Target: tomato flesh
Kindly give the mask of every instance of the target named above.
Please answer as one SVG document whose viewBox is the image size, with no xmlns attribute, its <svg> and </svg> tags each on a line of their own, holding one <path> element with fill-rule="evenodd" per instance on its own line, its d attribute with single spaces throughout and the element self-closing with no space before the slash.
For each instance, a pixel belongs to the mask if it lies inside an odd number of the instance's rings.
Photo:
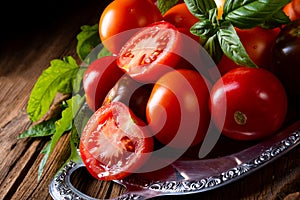
<svg viewBox="0 0 300 200">
<path fill-rule="evenodd" d="M 102 180 L 106 180 L 121 179 L 136 171 L 141 166 L 145 163 L 149 155 L 148 153 L 152 151 L 153 147 L 153 142 L 149 132 L 145 132 L 145 129 L 141 129 L 139 125 L 143 125 L 143 122 L 134 116 L 125 104 L 118 102 L 112 102 L 102 107 L 95 112 L 88 122 L 82 134 L 80 142 L 80 151 L 82 159 L 90 173 L 96 178 Z"/>
<path fill-rule="evenodd" d="M 151 81 L 155 81 L 163 74 L 170 70 L 170 68 L 174 67 L 179 60 L 179 58 L 176 54 L 176 49 L 179 45 L 180 37 L 180 32 L 171 24 L 167 22 L 162 21 L 160 22 L 156 22 L 141 30 L 131 38 L 127 42 L 123 47 L 120 52 L 118 56 L 117 63 L 119 67 L 136 80 L 143 82 Z"/>
</svg>

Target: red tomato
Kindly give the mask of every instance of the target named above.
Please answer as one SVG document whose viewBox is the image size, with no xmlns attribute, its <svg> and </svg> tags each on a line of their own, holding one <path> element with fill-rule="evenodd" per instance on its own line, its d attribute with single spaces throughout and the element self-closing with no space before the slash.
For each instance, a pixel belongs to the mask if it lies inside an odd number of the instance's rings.
<svg viewBox="0 0 300 200">
<path fill-rule="evenodd" d="M 181 3 L 174 6 L 170 9 L 163 15 L 163 19 L 168 22 L 169 22 L 179 29 L 179 31 L 189 36 L 198 42 L 200 41 L 200 37 L 192 34 L 190 31 L 190 29 L 195 23 L 199 21 L 200 20 L 193 15 L 192 15 L 188 9 L 185 3 Z"/>
<path fill-rule="evenodd" d="M 208 107 L 209 95 L 209 83 L 197 72 L 193 70 L 177 69 L 179 70 L 174 70 L 164 75 L 156 82 L 154 86 L 146 107 L 146 115 L 149 126 L 157 139 L 163 144 L 176 148 L 186 148 L 201 143 L 207 131 L 210 120 L 210 116 Z"/>
<path fill-rule="evenodd" d="M 134 115 L 126 105 L 120 102 L 112 102 L 114 103 L 107 104 L 99 109 L 92 115 L 84 129 L 80 139 L 80 151 L 81 157 L 87 169 L 91 174 L 94 177 L 101 180 L 108 180 L 121 179 L 130 174 L 136 172 L 147 160 L 150 154 L 149 154 L 153 149 L 153 139 L 150 134 L 144 126 L 144 123 Z"/>
<path fill-rule="evenodd" d="M 240 67 L 232 70 L 227 73 L 213 85 L 210 95 L 211 99 L 210 103 L 210 107 L 212 118 L 217 127 L 222 131 L 222 133 L 230 138 L 238 140 L 255 140 L 264 138 L 276 132 L 282 125 L 285 119 L 287 111 L 287 98 L 286 93 L 281 83 L 275 75 L 265 69 L 259 68 Z"/>
<path fill-rule="evenodd" d="M 100 38 L 104 46 L 110 51 L 115 54 L 117 54 L 123 45 L 136 30 L 131 30 L 133 29 L 143 27 L 148 25 L 154 22 L 162 20 L 162 15 L 157 7 L 154 3 L 149 0 L 114 0 L 106 7 L 101 15 L 99 22 L 99 32 Z M 128 30 L 132 31 L 126 32 Z"/>
<path fill-rule="evenodd" d="M 117 62 L 118 66 L 128 74 L 134 79 L 138 81 L 145 82 L 152 82 L 156 81 L 159 77 L 168 71 L 170 71 L 170 68 L 175 67 L 179 60 L 179 56 L 177 55 L 180 44 L 180 32 L 176 28 L 176 27 L 169 23 L 164 21 L 160 21 L 162 22 L 157 22 L 150 25 L 136 33 L 133 37 L 128 40 L 121 50 L 118 56 Z"/>
<path fill-rule="evenodd" d="M 249 56 L 257 66 L 270 70 L 272 63 L 271 57 L 272 57 L 271 49 L 275 42 L 277 36 L 280 30 L 279 28 L 273 29 L 264 29 L 260 27 L 255 27 L 251 29 L 240 29 L 236 28 L 237 33 L 245 49 Z M 230 70 L 241 66 L 236 64 L 229 58 L 224 54 L 221 61 L 217 64 L 220 72 L 222 75 Z"/>
<path fill-rule="evenodd" d="M 195 23 L 199 21 L 200 20 L 193 15 L 191 13 L 188 9 L 185 3 L 181 3 L 176 5 L 171 8 L 163 15 L 163 19 L 171 23 L 178 28 L 185 28 L 190 29 Z"/>
<path fill-rule="evenodd" d="M 292 1 L 285 6 L 284 6 L 283 10 L 286 15 L 289 16 L 290 20 L 292 21 L 297 19 L 300 18 L 300 0 L 292 0 Z"/>
<path fill-rule="evenodd" d="M 94 61 L 89 65 L 83 77 L 83 86 L 85 93 L 86 97 L 86 101 L 88 105 L 91 110 L 95 111 L 101 106 L 103 101 L 105 97 L 108 92 L 114 85 L 124 73 L 118 67 L 116 63 L 116 56 L 105 56 Z"/>
</svg>

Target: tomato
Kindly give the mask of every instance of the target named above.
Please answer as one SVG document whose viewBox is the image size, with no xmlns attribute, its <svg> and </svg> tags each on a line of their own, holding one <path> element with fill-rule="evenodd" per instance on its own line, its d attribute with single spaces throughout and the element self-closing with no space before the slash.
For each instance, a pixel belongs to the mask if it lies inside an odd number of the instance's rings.
<svg viewBox="0 0 300 200">
<path fill-rule="evenodd" d="M 178 69 L 167 73 L 160 78 L 155 84 L 146 107 L 146 115 L 148 124 L 156 138 L 163 144 L 175 148 L 188 148 L 189 146 L 193 146 L 200 143 L 204 139 L 210 120 L 210 116 L 208 108 L 209 94 L 209 89 L 210 85 L 204 77 L 194 70 Z"/>
<path fill-rule="evenodd" d="M 123 75 L 115 85 L 108 93 L 104 101 L 104 104 L 117 101 L 123 102 L 125 104 L 131 109 L 136 116 L 145 121 L 146 121 L 146 105 L 150 95 L 153 85 L 151 84 L 143 84 L 134 80 L 127 75 Z"/>
<path fill-rule="evenodd" d="M 200 20 L 193 15 L 192 15 L 188 9 L 185 3 L 181 3 L 176 5 L 171 8 L 163 15 L 163 19 L 168 22 L 169 22 L 179 29 L 179 31 L 187 35 L 192 38 L 196 41 L 198 42 L 200 41 L 200 37 L 195 35 L 190 32 L 190 28 L 197 22 Z"/>
<path fill-rule="evenodd" d="M 169 23 L 164 21 L 160 21 L 152 24 L 144 28 L 138 32 L 131 38 L 128 40 L 121 50 L 118 56 L 117 62 L 118 66 L 128 74 L 134 79 L 138 81 L 145 82 L 152 82 L 156 81 L 159 77 L 168 71 L 172 68 L 175 67 L 179 60 L 179 56 L 177 55 L 180 44 L 180 33 L 175 26 Z"/>
<path fill-rule="evenodd" d="M 238 35 L 245 49 L 249 56 L 257 66 L 270 70 L 272 63 L 272 56 L 271 49 L 275 42 L 277 36 L 280 30 L 279 28 L 271 29 L 264 29 L 260 27 L 256 27 L 249 29 L 241 29 L 235 28 Z M 217 65 L 219 70 L 222 75 L 230 70 L 242 66 L 237 64 L 225 55 L 223 55 L 220 61 Z"/>
<path fill-rule="evenodd" d="M 262 68 L 257 68 L 239 67 L 228 72 L 219 79 L 213 86 L 210 95 L 210 107 L 212 118 L 219 130 L 227 137 L 237 140 L 257 140 L 268 136 L 276 132 L 282 125 L 285 119 L 287 111 L 287 96 L 282 84 L 274 74 Z"/>
<path fill-rule="evenodd" d="M 292 0 L 292 1 L 285 6 L 284 6 L 283 10 L 285 14 L 289 17 L 291 21 L 295 20 L 299 18 L 300 18 L 300 0 Z"/>
<path fill-rule="evenodd" d="M 110 51 L 115 54 L 117 54 L 123 45 L 136 30 L 134 29 L 146 26 L 154 22 L 162 20 L 162 16 L 159 10 L 155 4 L 149 0 L 114 0 L 106 7 L 101 15 L 99 22 L 99 32 L 100 38 L 104 46 Z M 125 32 L 129 30 L 133 31 Z"/>
<path fill-rule="evenodd" d="M 299 65 L 300 61 L 300 19 L 293 21 L 285 26 L 281 31 L 278 36 L 272 50 L 273 54 L 273 62 L 274 62 L 272 70 L 279 78 L 282 82 L 286 89 L 291 99 L 298 99 L 300 96 L 300 69 Z"/>
<path fill-rule="evenodd" d="M 114 85 L 124 73 L 116 64 L 116 56 L 107 56 L 97 59 L 90 64 L 84 74 L 83 79 L 83 86 L 85 93 L 86 97 L 86 101 L 89 107 L 92 111 L 96 111 L 101 105 L 107 93 Z"/>
<path fill-rule="evenodd" d="M 145 164 L 153 148 L 153 139 L 150 132 L 148 132 L 141 120 L 134 115 L 126 105 L 120 102 L 114 102 L 104 105 L 92 115 L 84 129 L 80 139 L 80 151 L 81 157 L 87 169 L 93 177 L 102 180 L 108 180 L 121 179 L 129 175 L 129 174 L 137 172 L 140 167 Z"/>
<path fill-rule="evenodd" d="M 181 3 L 176 5 L 171 8 L 163 15 L 163 19 L 171 23 L 178 28 L 185 28 L 190 29 L 195 23 L 199 21 L 199 19 L 194 16 L 188 9 L 185 3 Z"/>
</svg>

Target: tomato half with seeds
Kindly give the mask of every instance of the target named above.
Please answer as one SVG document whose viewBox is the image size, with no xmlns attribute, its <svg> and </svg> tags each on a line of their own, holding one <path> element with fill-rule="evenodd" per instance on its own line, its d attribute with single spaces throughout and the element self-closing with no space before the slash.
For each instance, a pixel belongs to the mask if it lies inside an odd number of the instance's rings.
<svg viewBox="0 0 300 200">
<path fill-rule="evenodd" d="M 212 118 L 217 127 L 221 130 L 223 134 L 230 138 L 238 140 L 256 140 L 261 139 L 275 133 L 282 125 L 284 123 L 287 111 L 287 96 L 284 87 L 277 77 L 273 73 L 261 68 L 255 68 L 241 67 L 232 70 L 223 75 L 213 86 L 210 95 L 210 107 Z"/>
<path fill-rule="evenodd" d="M 160 21 L 152 24 L 142 29 L 136 34 L 127 41 L 121 50 L 118 56 L 117 62 L 118 66 L 128 74 L 134 79 L 138 81 L 145 82 L 152 82 L 156 81 L 159 77 L 170 70 L 170 69 L 175 67 L 179 60 L 178 49 L 180 45 L 180 33 L 175 26 L 168 22 L 164 21 Z"/>
<path fill-rule="evenodd" d="M 113 102 L 103 106 L 94 113 L 86 124 L 80 139 L 80 151 L 81 157 L 87 169 L 94 178 L 101 180 L 112 180 L 121 179 L 137 171 L 148 159 L 153 148 L 153 138 L 143 122 L 138 118 L 134 116 L 134 115 L 126 105 L 120 102 Z"/>
</svg>

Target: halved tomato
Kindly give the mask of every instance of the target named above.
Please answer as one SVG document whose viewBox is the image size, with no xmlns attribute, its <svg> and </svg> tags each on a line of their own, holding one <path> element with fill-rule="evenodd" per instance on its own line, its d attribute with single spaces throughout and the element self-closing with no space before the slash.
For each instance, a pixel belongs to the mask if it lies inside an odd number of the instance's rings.
<svg viewBox="0 0 300 200">
<path fill-rule="evenodd" d="M 102 180 L 110 180 L 121 179 L 135 172 L 147 161 L 153 149 L 153 138 L 143 122 L 133 114 L 129 108 L 124 104 L 120 102 L 114 102 L 104 105 L 92 115 L 84 129 L 80 139 L 80 151 L 81 157 L 87 169 L 93 177 Z"/>
<path fill-rule="evenodd" d="M 126 43 L 121 50 L 118 56 L 117 62 L 118 66 L 128 74 L 134 79 L 138 81 L 145 82 L 153 82 L 157 80 L 160 76 L 167 72 L 171 69 L 175 67 L 179 60 L 178 51 L 180 44 L 180 33 L 175 26 L 169 23 L 170 22 L 161 21 L 160 22 L 156 22 L 144 28 L 139 31 L 132 37 Z"/>
</svg>

